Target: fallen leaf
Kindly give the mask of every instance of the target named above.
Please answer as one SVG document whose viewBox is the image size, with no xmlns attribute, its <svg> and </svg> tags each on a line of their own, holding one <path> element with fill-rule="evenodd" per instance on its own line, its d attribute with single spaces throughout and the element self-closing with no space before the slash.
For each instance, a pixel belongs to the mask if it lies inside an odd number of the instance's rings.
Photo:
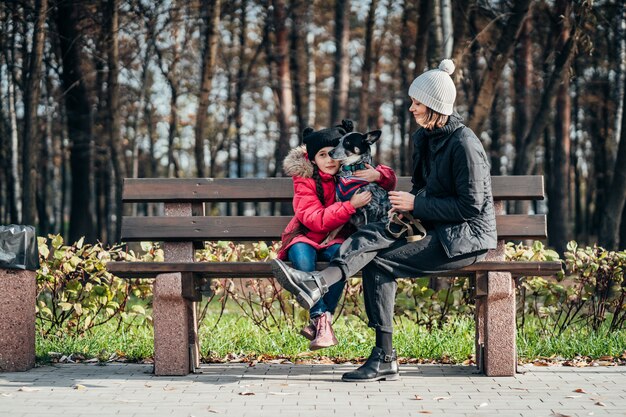
<svg viewBox="0 0 626 417">
<path fill-rule="evenodd" d="M 423 400 L 423 398 L 419 395 L 414 395 L 414 398 L 412 399 L 417 400 Z"/>
<path fill-rule="evenodd" d="M 19 388 L 18 391 L 27 392 L 36 392 L 40 390 L 41 389 L 35 388 L 24 386 Z"/>
<path fill-rule="evenodd" d="M 609 355 L 604 355 L 606 356 L 602 356 L 599 358 L 598 359 L 602 361 L 613 361 L 614 359 L 614 357 Z"/>
<path fill-rule="evenodd" d="M 246 391 L 242 391 L 244 392 L 240 392 L 239 395 L 246 396 L 255 395 L 255 393 L 254 392 Z"/>
<path fill-rule="evenodd" d="M 150 388 L 153 386 L 149 383 L 145 383 L 144 386 L 148 388 Z"/>
<path fill-rule="evenodd" d="M 167 386 L 163 387 L 163 390 L 168 391 L 175 391 L 176 389 L 175 387 Z"/>
<path fill-rule="evenodd" d="M 601 406 L 605 406 L 605 404 L 599 401 L 597 401 L 596 403 L 595 401 L 595 405 Z"/>
<path fill-rule="evenodd" d="M 567 396 L 564 398 L 573 399 L 581 397 L 581 395 L 568 395 L 570 396 Z"/>
<path fill-rule="evenodd" d="M 275 359 L 273 360 L 267 361 L 267 363 L 272 364 L 282 364 L 287 361 L 284 359 Z"/>
<path fill-rule="evenodd" d="M 73 389 L 78 390 L 86 390 L 87 388 L 87 387 L 81 384 L 76 384 L 72 386 Z"/>
<path fill-rule="evenodd" d="M 450 399 L 450 397 L 446 397 L 440 396 L 442 397 L 434 397 L 433 400 L 437 400 L 437 401 Z"/>
<path fill-rule="evenodd" d="M 432 414 L 432 412 L 427 410 L 421 410 L 423 411 L 419 411 L 418 413 L 423 414 Z"/>
<path fill-rule="evenodd" d="M 587 393 L 584 389 L 580 388 L 576 389 L 575 388 L 574 392 L 581 393 Z"/>
</svg>

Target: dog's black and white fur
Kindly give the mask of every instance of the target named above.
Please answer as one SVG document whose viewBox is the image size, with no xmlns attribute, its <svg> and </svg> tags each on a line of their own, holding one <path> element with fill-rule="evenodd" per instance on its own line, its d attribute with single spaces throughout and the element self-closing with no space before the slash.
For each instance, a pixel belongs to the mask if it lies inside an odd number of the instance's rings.
<svg viewBox="0 0 626 417">
<path fill-rule="evenodd" d="M 341 162 L 342 166 L 338 174 L 339 178 L 337 189 L 337 199 L 343 201 L 350 199 L 340 185 L 350 182 L 351 178 L 355 178 L 355 184 L 348 187 L 359 188 L 357 192 L 369 191 L 373 194 L 371 202 L 365 206 L 358 209 L 349 222 L 358 228 L 369 223 L 386 220 L 387 214 L 391 207 L 387 191 L 377 184 L 357 179 L 352 175 L 355 171 L 366 169 L 365 164 L 372 165 L 371 147 L 381 136 L 381 130 L 375 130 L 364 134 L 357 132 L 350 132 L 341 137 L 339 144 L 328 153 L 330 157 Z"/>
</svg>

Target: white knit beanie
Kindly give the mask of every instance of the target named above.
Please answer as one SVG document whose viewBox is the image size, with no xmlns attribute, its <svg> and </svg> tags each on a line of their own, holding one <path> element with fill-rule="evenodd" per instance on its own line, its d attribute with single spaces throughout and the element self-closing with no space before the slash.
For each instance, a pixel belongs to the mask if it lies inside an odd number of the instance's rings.
<svg viewBox="0 0 626 417">
<path fill-rule="evenodd" d="M 456 89 L 450 75 L 454 72 L 455 66 L 452 60 L 448 59 L 443 59 L 437 69 L 430 70 L 417 77 L 412 83 L 408 91 L 409 96 L 435 111 L 444 115 L 451 115 L 453 111 L 453 106 L 456 96 Z"/>
</svg>

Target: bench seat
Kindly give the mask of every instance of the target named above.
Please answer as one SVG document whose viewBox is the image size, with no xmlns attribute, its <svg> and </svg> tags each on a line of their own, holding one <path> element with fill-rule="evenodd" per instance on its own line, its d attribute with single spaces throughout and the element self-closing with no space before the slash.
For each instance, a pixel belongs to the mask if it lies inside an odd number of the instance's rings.
<svg viewBox="0 0 626 417">
<path fill-rule="evenodd" d="M 272 277 L 271 266 L 270 262 L 196 262 L 192 263 L 178 262 L 115 262 L 108 265 L 107 270 L 117 276 L 123 278 L 155 278 L 158 274 L 179 272 L 184 273 L 192 273 L 202 278 L 265 278 Z M 521 262 L 499 261 L 483 261 L 457 270 L 439 273 L 436 276 L 448 277 L 465 276 L 472 276 L 479 272 L 510 272 L 514 277 L 535 276 L 552 276 L 561 271 L 561 263 L 548 261 L 539 262 L 535 261 Z M 317 269 L 320 270 L 327 266 L 328 262 L 317 262 Z"/>
</svg>

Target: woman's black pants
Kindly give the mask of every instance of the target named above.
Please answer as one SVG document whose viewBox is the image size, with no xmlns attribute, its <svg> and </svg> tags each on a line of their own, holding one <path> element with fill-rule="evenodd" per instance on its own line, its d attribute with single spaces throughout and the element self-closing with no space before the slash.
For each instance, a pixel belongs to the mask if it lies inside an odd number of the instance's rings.
<svg viewBox="0 0 626 417">
<path fill-rule="evenodd" d="M 434 230 L 429 230 L 427 236 L 420 241 L 409 243 L 403 238 L 397 239 L 388 234 L 385 222 L 376 222 L 364 226 L 348 238 L 341 246 L 330 265 L 340 267 L 344 277 L 349 278 L 362 269 L 365 308 L 369 321 L 369 326 L 385 332 L 392 332 L 395 298 L 397 287 L 396 278 L 410 278 L 457 269 L 470 265 L 486 257 L 486 251 L 449 258 L 446 253 Z"/>
</svg>

